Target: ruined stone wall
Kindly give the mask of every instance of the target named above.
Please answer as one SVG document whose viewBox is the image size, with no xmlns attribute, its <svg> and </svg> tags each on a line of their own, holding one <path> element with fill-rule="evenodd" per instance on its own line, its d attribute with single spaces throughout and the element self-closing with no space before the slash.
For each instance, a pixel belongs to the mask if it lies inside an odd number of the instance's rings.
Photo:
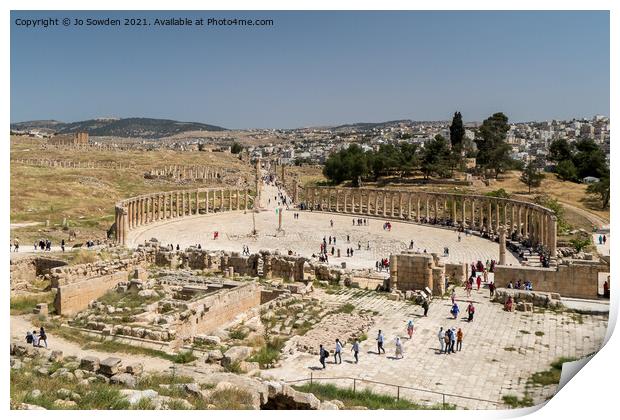
<svg viewBox="0 0 620 420">
<path fill-rule="evenodd" d="M 223 290 L 188 304 L 191 315 L 177 326 L 176 334 L 177 338 L 184 339 L 188 339 L 198 334 L 202 334 L 209 333 L 219 328 L 233 320 L 236 316 L 248 310 L 258 307 L 261 303 L 261 287 L 256 283 L 249 283 L 235 288 Z"/>
<path fill-rule="evenodd" d="M 445 275 L 450 278 L 450 281 L 458 285 L 464 284 L 468 277 L 468 267 L 466 263 L 445 263 Z"/>
<path fill-rule="evenodd" d="M 427 287 L 432 291 L 434 295 L 442 295 L 445 290 L 445 266 L 439 259 L 436 254 L 428 254 L 408 253 L 400 254 L 392 254 L 390 260 L 390 271 L 389 288 L 402 291 L 411 290 L 423 290 Z"/>
<path fill-rule="evenodd" d="M 93 263 L 82 264 L 71 266 L 65 266 L 53 268 L 50 273 L 51 287 L 55 288 L 61 286 L 113 273 L 119 271 L 130 271 L 138 267 L 142 267 L 155 256 L 151 254 L 136 254 L 130 258 L 110 261 L 100 261 Z"/>
<path fill-rule="evenodd" d="M 609 267 L 603 264 L 595 262 L 591 263 L 583 262 L 576 263 L 562 264 L 555 268 L 539 268 L 522 266 L 518 267 L 512 266 L 495 266 L 495 282 L 498 287 L 506 287 L 511 280 L 515 284 L 519 279 L 522 283 L 527 280 L 532 282 L 533 290 L 536 291 L 558 293 L 562 296 L 568 297 L 583 298 L 589 299 L 598 297 L 598 272 L 609 272 Z"/>
<path fill-rule="evenodd" d="M 108 291 L 115 287 L 120 282 L 128 281 L 129 271 L 117 271 L 110 274 L 90 278 L 68 284 L 60 285 L 58 288 L 54 303 L 57 314 L 66 316 L 75 314 L 87 308 L 90 302 L 100 297 Z"/>
<path fill-rule="evenodd" d="M 67 264 L 66 262 L 49 258 L 35 257 L 29 257 L 10 261 L 10 278 L 11 292 L 22 291 L 28 290 L 36 278 L 43 275 L 48 274 L 49 270 Z"/>
</svg>

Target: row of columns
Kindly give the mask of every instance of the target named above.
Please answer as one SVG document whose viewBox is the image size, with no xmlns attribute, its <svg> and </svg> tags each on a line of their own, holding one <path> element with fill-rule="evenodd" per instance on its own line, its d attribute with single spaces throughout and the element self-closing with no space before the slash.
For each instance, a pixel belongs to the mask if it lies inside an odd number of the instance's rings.
<svg viewBox="0 0 620 420">
<path fill-rule="evenodd" d="M 71 168 L 78 168 L 97 169 L 101 168 L 106 169 L 113 169 L 128 168 L 129 166 L 117 162 L 107 161 L 77 161 L 63 160 L 41 159 L 13 159 L 10 163 L 17 164 L 21 164 L 52 167 Z"/>
<path fill-rule="evenodd" d="M 304 199 L 306 206 L 313 209 L 351 214 L 371 215 L 409 220 L 420 222 L 433 220 L 447 222 L 453 225 L 498 234 L 500 226 L 504 226 L 509 238 L 514 233 L 521 238 L 529 238 L 536 244 L 543 244 L 551 250 L 551 256 L 556 257 L 557 220 L 552 211 L 534 204 L 512 200 L 481 196 L 472 196 L 456 194 L 424 193 L 369 189 L 346 189 L 323 187 L 305 187 L 304 192 Z"/>
<path fill-rule="evenodd" d="M 166 192 L 135 197 L 123 201 L 117 204 L 115 209 L 116 239 L 118 244 L 126 244 L 127 234 L 130 230 L 145 224 L 192 215 L 212 213 L 217 210 L 224 211 L 247 210 L 251 208 L 251 199 L 248 190 L 232 189 L 200 189 L 196 190 L 190 190 Z"/>
<path fill-rule="evenodd" d="M 209 167 L 199 166 L 171 165 L 161 168 L 155 168 L 150 171 L 150 176 L 160 176 L 171 177 L 175 179 L 209 180 L 217 179 L 221 177 L 221 173 L 220 172 Z"/>
</svg>

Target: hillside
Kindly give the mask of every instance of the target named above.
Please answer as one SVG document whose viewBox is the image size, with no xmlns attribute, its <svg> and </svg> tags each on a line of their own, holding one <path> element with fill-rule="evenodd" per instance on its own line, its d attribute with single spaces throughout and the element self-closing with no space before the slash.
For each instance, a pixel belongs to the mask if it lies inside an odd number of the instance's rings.
<svg viewBox="0 0 620 420">
<path fill-rule="evenodd" d="M 92 136 L 134 137 L 141 138 L 159 138 L 171 136 L 185 132 L 194 131 L 225 131 L 226 129 L 218 126 L 195 122 L 182 122 L 173 120 L 146 118 L 130 118 L 114 119 L 109 118 L 105 119 L 94 119 L 83 121 L 67 123 L 50 120 L 43 120 L 22 122 L 11 124 L 11 129 L 18 130 L 46 129 L 51 130 L 57 133 L 70 133 L 82 131 L 88 132 Z"/>
</svg>

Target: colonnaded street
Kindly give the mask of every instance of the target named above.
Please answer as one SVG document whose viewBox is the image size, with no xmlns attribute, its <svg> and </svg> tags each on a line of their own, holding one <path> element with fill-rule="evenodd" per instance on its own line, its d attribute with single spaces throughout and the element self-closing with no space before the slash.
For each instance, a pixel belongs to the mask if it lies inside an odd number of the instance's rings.
<svg viewBox="0 0 620 420">
<path fill-rule="evenodd" d="M 324 237 L 336 237 L 335 250 L 341 249 L 341 257 L 330 257 L 330 264 L 346 263 L 348 268 L 373 268 L 376 261 L 407 249 L 414 240 L 414 251 L 443 254 L 446 246 L 450 252 L 444 259 L 449 262 L 465 262 L 484 261 L 499 258 L 499 244 L 476 236 L 460 235 L 453 229 L 390 220 L 392 227 L 389 231 L 383 228 L 385 219 L 367 216 L 368 226 L 353 226 L 354 216 L 328 213 L 288 210 L 284 206 L 282 226 L 283 231 L 277 232 L 278 217 L 276 213 L 278 189 L 272 185 L 264 184 L 261 196 L 261 211 L 253 215 L 252 211 L 190 216 L 176 220 L 138 227 L 129 233 L 127 246 L 134 247 L 155 237 L 163 244 L 180 245 L 181 249 L 198 244 L 205 249 L 241 252 L 243 245 L 249 246 L 252 253 L 262 249 L 277 250 L 284 254 L 291 250 L 298 255 L 309 257 L 313 254 L 318 254 L 320 245 Z M 508 252 L 507 265 L 518 265 L 518 259 Z M 346 248 L 354 248 L 353 257 L 346 257 Z M 259 234 L 254 237 L 250 236 L 254 224 Z M 214 231 L 219 233 L 218 239 L 214 239 Z M 294 219 L 294 213 L 300 214 L 298 219 Z M 333 219 L 333 229 L 330 223 Z M 347 234 L 350 240 L 347 244 Z"/>
</svg>

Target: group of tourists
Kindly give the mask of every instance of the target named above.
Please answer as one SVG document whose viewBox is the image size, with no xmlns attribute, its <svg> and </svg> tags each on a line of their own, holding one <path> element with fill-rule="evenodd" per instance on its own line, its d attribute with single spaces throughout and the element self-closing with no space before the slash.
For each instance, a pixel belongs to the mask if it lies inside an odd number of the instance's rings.
<svg viewBox="0 0 620 420">
<path fill-rule="evenodd" d="M 379 273 L 380 272 L 384 270 L 389 271 L 389 259 L 387 258 L 382 258 L 381 260 L 377 261 L 376 262 L 376 269 Z"/>
<path fill-rule="evenodd" d="M 391 231 L 392 226 L 390 222 L 389 221 L 385 221 L 387 222 L 384 222 L 383 226 L 383 230 Z"/>
<path fill-rule="evenodd" d="M 461 351 L 462 347 L 463 339 L 464 334 L 461 328 L 456 329 L 455 327 L 445 329 L 441 326 L 438 333 L 438 338 L 440 346 L 439 353 L 448 354 L 452 353 L 456 353 L 456 351 Z"/>
<path fill-rule="evenodd" d="M 243 245 L 242 255 L 246 256 L 250 256 L 250 253 L 249 246 L 245 245 Z"/>
<path fill-rule="evenodd" d="M 354 217 L 353 222 L 353 226 L 367 226 L 368 224 L 368 220 L 364 218 L 360 218 L 356 219 Z"/>
<path fill-rule="evenodd" d="M 48 348 L 47 337 L 45 330 L 43 326 L 41 326 L 38 335 L 36 330 L 31 331 L 27 331 L 26 336 L 26 343 L 31 344 L 35 347 L 40 347 L 42 342 L 45 344 L 45 348 Z"/>
<path fill-rule="evenodd" d="M 509 289 L 513 289 L 531 291 L 533 290 L 532 282 L 528 280 L 527 280 L 522 283 L 520 279 L 515 283 L 513 284 L 512 280 L 508 283 L 507 288 Z"/>
<path fill-rule="evenodd" d="M 16 238 L 12 241 L 14 242 L 10 242 L 10 251 L 13 252 L 19 252 L 19 242 L 18 238 Z M 36 242 L 35 244 L 35 251 L 36 249 Z"/>
<path fill-rule="evenodd" d="M 52 247 L 52 242 L 48 239 L 40 239 L 39 241 L 34 243 L 34 251 L 36 252 L 37 250 L 46 251 L 50 252 Z M 63 242 L 64 244 L 64 239 Z"/>
<path fill-rule="evenodd" d="M 467 320 L 468 322 L 472 322 L 474 318 L 475 308 L 472 301 L 470 301 L 468 306 L 467 309 L 467 316 L 468 316 Z M 452 302 L 453 302 L 450 311 L 450 313 L 453 317 L 453 319 L 457 319 L 458 314 L 460 313 L 460 309 L 457 303 L 453 297 Z"/>
<path fill-rule="evenodd" d="M 605 245 L 607 241 L 607 238 L 605 234 L 601 235 L 599 235 L 598 239 L 599 245 Z"/>
<path fill-rule="evenodd" d="M 293 215 L 294 219 L 296 220 L 300 219 L 299 218 L 300 213 L 296 212 L 294 212 Z"/>
</svg>

